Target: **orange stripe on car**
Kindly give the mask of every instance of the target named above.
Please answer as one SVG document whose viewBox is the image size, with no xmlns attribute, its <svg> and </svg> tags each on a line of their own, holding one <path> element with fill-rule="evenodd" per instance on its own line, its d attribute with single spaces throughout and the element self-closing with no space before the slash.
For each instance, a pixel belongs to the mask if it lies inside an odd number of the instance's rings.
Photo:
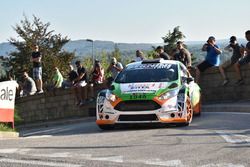
<svg viewBox="0 0 250 167">
<path fill-rule="evenodd" d="M 115 120 L 96 120 L 96 124 L 99 125 L 112 124 L 116 123 L 115 122 Z"/>
<path fill-rule="evenodd" d="M 113 102 L 114 101 L 110 101 L 110 104 L 114 107 L 120 102 L 122 101 L 121 98 L 117 97 L 116 96 L 116 100 Z"/>
<path fill-rule="evenodd" d="M 161 100 L 157 97 L 154 97 L 153 100 L 154 101 L 160 105 L 162 106 L 168 99 Z"/>
<path fill-rule="evenodd" d="M 183 123 L 187 122 L 187 119 L 185 118 L 160 118 L 160 122 L 169 123 Z"/>
</svg>

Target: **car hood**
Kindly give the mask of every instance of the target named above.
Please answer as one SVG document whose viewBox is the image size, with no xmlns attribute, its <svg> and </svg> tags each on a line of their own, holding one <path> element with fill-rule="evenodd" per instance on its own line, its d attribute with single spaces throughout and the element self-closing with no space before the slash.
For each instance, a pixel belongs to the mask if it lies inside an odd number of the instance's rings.
<svg viewBox="0 0 250 167">
<path fill-rule="evenodd" d="M 175 82 L 144 82 L 142 83 L 122 83 L 116 84 L 118 83 L 113 84 L 115 88 L 113 91 L 113 93 L 123 100 L 140 100 L 142 99 L 142 97 L 146 100 L 148 100 L 152 99 L 157 96 L 159 96 L 163 93 L 168 92 L 166 91 L 170 90 L 169 86 L 174 83 L 177 83 Z M 131 95 L 143 95 L 145 96 L 135 96 L 131 99 Z M 138 97 L 138 99 L 136 98 Z"/>
</svg>

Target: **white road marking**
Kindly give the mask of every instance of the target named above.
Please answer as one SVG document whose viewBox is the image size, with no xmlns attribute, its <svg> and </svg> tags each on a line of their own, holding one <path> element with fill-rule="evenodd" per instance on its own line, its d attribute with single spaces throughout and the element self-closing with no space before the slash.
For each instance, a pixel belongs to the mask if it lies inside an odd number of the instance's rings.
<svg viewBox="0 0 250 167">
<path fill-rule="evenodd" d="M 9 163 L 22 164 L 37 165 L 45 166 L 60 167 L 81 167 L 81 165 L 72 164 L 68 163 L 64 163 L 48 162 L 41 161 L 27 160 L 22 160 L 10 159 L 2 158 L 4 159 L 0 159 L 0 162 L 3 163 Z"/>
<path fill-rule="evenodd" d="M 243 165 L 237 164 L 227 163 L 215 164 L 211 163 L 213 164 L 209 164 L 201 166 L 202 167 L 246 167 Z"/>
<path fill-rule="evenodd" d="M 57 153 L 43 154 L 30 154 L 30 156 L 44 157 L 55 158 L 64 158 L 73 157 L 73 154 L 68 152 L 63 152 L 61 153 Z"/>
<path fill-rule="evenodd" d="M 71 127 L 66 127 L 68 128 L 64 127 L 59 127 L 61 128 L 55 128 L 49 129 L 39 130 L 27 132 L 24 133 L 24 137 L 43 133 L 48 133 L 53 134 L 61 132 L 68 131 L 72 129 Z"/>
<path fill-rule="evenodd" d="M 16 148 L 11 148 L 7 149 L 0 149 L 0 153 L 7 154 L 11 154 L 16 152 L 19 150 Z"/>
<path fill-rule="evenodd" d="M 53 136 L 51 135 L 40 135 L 38 136 L 29 136 L 21 138 L 23 139 L 33 139 L 44 138 L 48 138 Z"/>
<path fill-rule="evenodd" d="M 236 144 L 250 143 L 250 137 L 244 135 L 240 135 L 231 133 L 229 133 L 222 131 L 216 131 L 216 133 L 220 135 L 226 142 Z"/>
<path fill-rule="evenodd" d="M 109 157 L 94 157 L 86 158 L 87 160 L 91 160 L 104 161 L 115 162 L 122 163 L 123 161 L 123 157 L 121 156 L 111 156 Z"/>
<path fill-rule="evenodd" d="M 182 163 L 181 160 L 173 160 L 163 161 L 159 159 L 153 159 L 151 160 L 147 160 L 145 163 L 145 164 L 150 165 L 166 166 L 170 167 L 175 166 L 173 167 L 182 166 L 184 165 Z"/>
<path fill-rule="evenodd" d="M 206 113 L 219 114 L 223 115 L 221 114 L 226 115 L 224 114 L 233 115 L 231 114 L 240 115 L 250 115 L 250 113 L 246 112 L 226 112 L 222 111 L 224 112 L 203 112 Z"/>
</svg>

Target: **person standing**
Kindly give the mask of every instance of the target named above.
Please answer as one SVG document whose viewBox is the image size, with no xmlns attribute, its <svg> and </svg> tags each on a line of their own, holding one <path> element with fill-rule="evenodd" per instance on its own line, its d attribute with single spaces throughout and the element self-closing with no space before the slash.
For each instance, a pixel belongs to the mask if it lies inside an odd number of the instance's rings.
<svg viewBox="0 0 250 167">
<path fill-rule="evenodd" d="M 142 51 L 140 50 L 136 50 L 136 59 L 135 57 L 134 62 L 136 62 L 141 61 L 145 59 Z"/>
<path fill-rule="evenodd" d="M 240 70 L 240 67 L 244 65 L 249 63 L 250 61 L 250 30 L 249 30 L 245 32 L 245 38 L 247 39 L 248 43 L 247 43 L 245 48 L 244 49 L 244 53 L 245 51 L 246 55 L 236 63 L 235 64 L 236 73 L 238 78 L 238 81 L 235 83 L 238 85 L 244 84 L 243 78 Z"/>
<path fill-rule="evenodd" d="M 229 51 L 233 51 L 231 59 L 226 61 L 222 64 L 219 67 L 220 72 L 223 79 L 224 80 L 222 84 L 223 86 L 227 84 L 228 84 L 229 80 L 226 74 L 225 73 L 225 69 L 231 66 L 234 66 L 236 69 L 235 64 L 236 63 L 237 63 L 241 57 L 241 46 L 239 45 L 235 36 L 231 36 L 230 38 L 229 45 L 224 48 L 224 50 Z"/>
<path fill-rule="evenodd" d="M 43 93 L 43 88 L 42 90 L 43 85 L 42 78 L 42 65 L 41 60 L 42 56 L 39 50 L 39 46 L 38 45 L 34 45 L 33 51 L 31 57 L 31 61 L 33 64 L 33 78 L 35 81 L 37 89 L 37 93 Z"/>
<path fill-rule="evenodd" d="M 159 58 L 163 58 L 165 60 L 170 60 L 170 56 L 165 52 L 163 47 L 162 46 L 158 46 L 155 50 L 157 53 Z"/>
<path fill-rule="evenodd" d="M 117 60 L 114 56 L 111 60 L 111 62 L 107 70 L 109 73 L 109 70 L 112 74 L 112 79 L 114 80 L 120 71 L 122 71 L 123 67 L 121 63 L 117 61 Z"/>
<path fill-rule="evenodd" d="M 182 41 L 178 41 L 176 45 L 177 46 L 177 50 L 180 52 L 174 55 L 174 60 L 180 61 L 181 62 L 188 68 L 190 68 L 192 66 L 191 55 L 189 51 L 185 48 L 184 49 L 183 43 Z"/>
<path fill-rule="evenodd" d="M 200 75 L 200 73 L 205 71 L 207 69 L 214 66 L 218 66 L 220 63 L 220 58 L 219 56 L 222 52 L 220 48 L 216 45 L 215 37 L 211 36 L 210 36 L 207 41 L 208 42 L 204 44 L 202 48 L 202 51 L 206 51 L 207 53 L 205 60 L 199 64 L 196 68 L 196 82 L 199 83 Z"/>
</svg>

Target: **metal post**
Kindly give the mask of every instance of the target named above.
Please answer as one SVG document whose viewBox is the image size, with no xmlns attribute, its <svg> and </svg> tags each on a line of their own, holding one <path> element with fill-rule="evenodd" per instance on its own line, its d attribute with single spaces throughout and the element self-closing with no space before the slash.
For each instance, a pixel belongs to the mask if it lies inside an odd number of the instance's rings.
<svg viewBox="0 0 250 167">
<path fill-rule="evenodd" d="M 86 41 L 91 42 L 92 42 L 92 62 L 94 66 L 95 57 L 94 59 L 94 41 L 91 39 L 86 39 Z"/>
</svg>

